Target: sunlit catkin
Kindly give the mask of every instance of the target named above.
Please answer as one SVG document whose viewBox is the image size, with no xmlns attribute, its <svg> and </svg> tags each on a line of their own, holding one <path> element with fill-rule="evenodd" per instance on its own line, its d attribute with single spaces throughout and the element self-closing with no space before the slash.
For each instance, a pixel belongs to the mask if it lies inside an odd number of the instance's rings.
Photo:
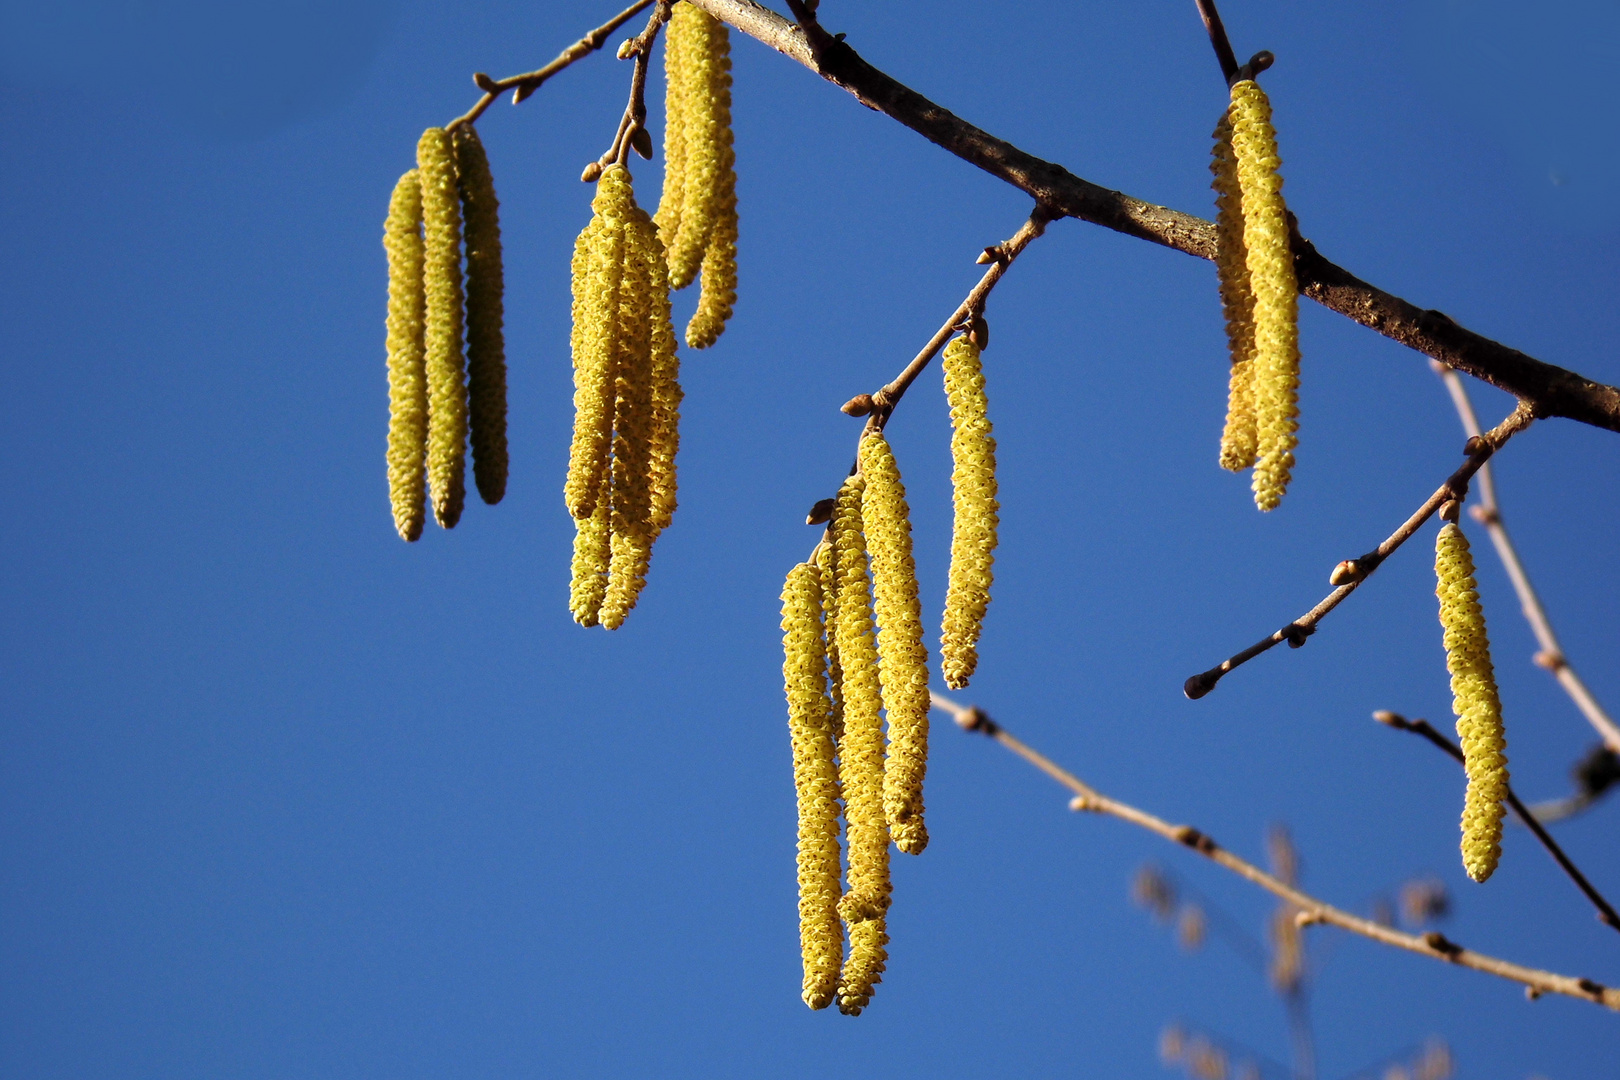
<svg viewBox="0 0 1620 1080">
<path fill-rule="evenodd" d="M 879 671 L 889 730 L 889 745 L 885 771 L 884 807 L 889 829 L 897 848 L 909 854 L 920 854 L 929 840 L 924 822 L 923 787 L 927 756 L 929 703 L 927 657 L 924 649 L 908 508 L 903 483 L 891 449 L 880 431 L 863 437 L 860 446 L 860 470 L 864 476 L 863 521 L 870 552 L 878 633 Z"/>
<path fill-rule="evenodd" d="M 400 536 L 407 541 L 418 540 L 425 521 L 425 462 L 428 407 L 424 362 L 424 301 L 422 275 L 423 257 L 421 192 L 418 172 L 414 169 L 404 174 L 394 188 L 384 229 L 384 242 L 389 268 L 389 292 L 386 342 L 390 405 L 390 420 L 386 458 L 393 517 Z"/>
<path fill-rule="evenodd" d="M 417 158 L 421 186 L 424 229 L 425 365 L 428 396 L 427 474 L 436 521 L 445 528 L 454 527 L 462 514 L 465 492 L 465 451 L 467 439 L 467 389 L 464 376 L 460 203 L 451 137 L 443 128 L 427 128 L 418 143 Z"/>
<path fill-rule="evenodd" d="M 829 536 L 816 546 L 812 561 L 820 577 L 830 704 L 830 725 L 835 745 L 841 748 L 843 741 L 843 675 L 836 634 L 837 620 L 837 577 L 836 556 Z"/>
<path fill-rule="evenodd" d="M 838 836 L 839 785 L 827 696 L 820 574 L 814 566 L 803 562 L 789 571 L 782 596 L 783 666 L 798 807 L 798 867 L 800 931 L 803 966 L 803 999 L 813 1009 L 825 1008 L 834 999 L 842 957 L 842 936 L 837 907 L 840 894 L 840 856 Z"/>
<path fill-rule="evenodd" d="M 1228 409 L 1221 442 L 1220 465 L 1235 472 L 1253 466 L 1258 452 L 1254 395 L 1255 350 L 1254 301 L 1247 265 L 1241 192 L 1232 145 L 1232 130 L 1229 115 L 1224 113 L 1215 131 L 1211 169 L 1216 200 L 1216 264 L 1231 361 Z"/>
<path fill-rule="evenodd" d="M 499 206 L 487 157 L 474 127 L 464 124 L 454 133 L 458 184 L 463 212 L 466 271 L 467 370 L 470 438 L 476 487 L 484 503 L 497 504 L 504 496 L 508 473 L 506 371 L 503 322 L 504 292 Z"/>
<path fill-rule="evenodd" d="M 646 241 L 655 256 L 652 261 L 650 328 L 652 394 L 652 415 L 649 452 L 650 462 L 650 497 L 655 537 L 670 525 L 677 506 L 677 480 L 676 459 L 679 446 L 679 418 L 683 394 L 679 382 L 679 359 L 672 325 L 665 249 L 655 228 Z"/>
<path fill-rule="evenodd" d="M 625 256 L 627 210 L 632 196 L 626 169 L 616 164 L 601 175 L 593 202 L 594 217 L 576 242 L 573 264 L 573 345 L 575 421 L 564 497 L 570 513 L 576 520 L 591 517 L 610 469 L 617 372 L 615 342 L 618 331 Z"/>
<path fill-rule="evenodd" d="M 600 620 L 600 611 L 607 589 L 611 554 L 610 483 L 605 482 L 595 501 L 595 508 L 590 516 L 575 521 L 576 533 L 571 569 L 570 611 L 576 622 L 585 627 L 597 626 Z"/>
<path fill-rule="evenodd" d="M 996 445 L 987 413 L 987 401 L 979 347 L 966 336 L 959 336 L 946 347 L 943 357 L 944 380 L 954 432 L 952 437 L 954 516 L 952 548 L 941 636 L 941 670 L 948 688 L 966 688 L 978 661 L 977 647 L 990 597 L 999 520 L 995 466 Z"/>
<path fill-rule="evenodd" d="M 836 586 L 833 621 L 828 626 L 828 641 L 835 641 L 841 669 L 843 726 L 839 742 L 840 774 L 848 836 L 848 888 L 839 909 L 849 931 L 849 949 L 839 981 L 838 994 L 840 1011 L 855 1016 L 868 1004 L 887 962 L 886 912 L 890 904 L 889 833 L 883 805 L 884 741 L 881 716 L 882 698 L 872 620 L 871 589 L 862 518 L 864 477 L 850 476 L 838 494 L 830 530 Z"/>
<path fill-rule="evenodd" d="M 1266 511 L 1277 507 L 1290 481 L 1297 430 L 1299 365 L 1297 314 L 1298 291 L 1289 237 L 1286 208 L 1281 193 L 1280 164 L 1268 98 L 1253 80 L 1241 80 L 1232 86 L 1232 142 L 1242 200 L 1247 267 L 1254 296 L 1255 373 L 1253 377 L 1257 456 L 1252 484 L 1257 506 Z"/>
<path fill-rule="evenodd" d="M 1504 799 L 1508 783 L 1504 728 L 1483 613 L 1478 597 L 1469 542 L 1455 523 L 1447 523 L 1440 530 L 1436 546 L 1437 596 L 1453 696 L 1453 706 L 1468 779 L 1462 822 L 1461 850 L 1464 866 L 1471 879 L 1481 883 L 1492 875 L 1499 861 Z"/>
<path fill-rule="evenodd" d="M 663 188 L 654 219 L 665 246 L 672 246 L 680 231 L 687 169 L 687 102 L 693 64 L 691 60 L 692 26 L 695 11 L 690 4 L 676 3 L 672 10 L 665 34 L 665 74 L 666 78 Z"/>
</svg>

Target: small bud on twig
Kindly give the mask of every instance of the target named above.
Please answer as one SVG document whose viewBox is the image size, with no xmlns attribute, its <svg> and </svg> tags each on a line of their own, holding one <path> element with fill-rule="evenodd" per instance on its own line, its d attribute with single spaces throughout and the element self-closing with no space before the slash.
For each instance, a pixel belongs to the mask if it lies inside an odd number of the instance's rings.
<svg viewBox="0 0 1620 1080">
<path fill-rule="evenodd" d="M 1487 444 L 1482 436 L 1476 435 L 1470 437 L 1465 444 L 1463 451 L 1464 455 L 1469 456 L 1473 456 L 1479 454 L 1486 448 Z"/>
<path fill-rule="evenodd" d="M 652 138 L 646 128 L 638 126 L 631 131 L 630 142 L 632 148 L 645 160 L 652 160 L 654 152 Z"/>
<path fill-rule="evenodd" d="M 984 265 L 999 261 L 1003 258 L 1002 250 L 999 246 L 985 247 L 980 256 L 976 259 L 976 263 L 980 265 Z"/>
<path fill-rule="evenodd" d="M 499 92 L 500 88 L 496 81 L 484 72 L 475 72 L 472 77 L 478 88 L 486 93 L 494 94 Z"/>
<path fill-rule="evenodd" d="M 586 165 L 581 175 L 581 181 L 589 183 L 594 182 L 599 179 L 603 171 L 602 165 L 599 162 L 593 161 Z"/>
<path fill-rule="evenodd" d="M 1360 577 L 1358 565 L 1354 560 L 1345 560 L 1338 563 L 1330 575 L 1330 584 L 1336 587 L 1351 583 Z"/>
<path fill-rule="evenodd" d="M 1459 519 L 1460 513 L 1460 503 L 1455 499 L 1449 499 L 1441 505 L 1439 512 L 1441 519 L 1447 522 L 1455 522 Z"/>
<path fill-rule="evenodd" d="M 813 505 L 806 517 L 806 525 L 812 525 L 823 524 L 831 520 L 836 504 L 836 500 L 832 498 L 826 498 L 818 501 Z"/>
<path fill-rule="evenodd" d="M 976 315 L 971 319 L 967 332 L 967 336 L 970 342 L 981 352 L 985 351 L 989 345 L 989 330 L 988 323 L 982 315 Z"/>
<path fill-rule="evenodd" d="M 1567 660 L 1561 652 L 1549 650 L 1537 651 L 1532 658 L 1533 662 L 1544 669 L 1555 673 L 1568 666 Z"/>
<path fill-rule="evenodd" d="M 617 51 L 617 58 L 621 60 L 627 59 L 634 55 L 636 51 L 635 43 L 634 39 L 626 39 L 620 46 Z"/>
<path fill-rule="evenodd" d="M 873 403 L 872 395 L 863 393 L 852 398 L 841 407 L 841 411 L 847 415 L 857 417 L 868 415 L 872 411 Z"/>
</svg>

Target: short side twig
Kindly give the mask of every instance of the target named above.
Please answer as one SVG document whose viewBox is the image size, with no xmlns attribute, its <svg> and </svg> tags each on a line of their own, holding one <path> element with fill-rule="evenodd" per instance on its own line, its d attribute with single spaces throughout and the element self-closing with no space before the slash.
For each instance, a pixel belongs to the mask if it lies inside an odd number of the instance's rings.
<svg viewBox="0 0 1620 1080">
<path fill-rule="evenodd" d="M 1509 786 L 1506 792 L 1505 800 L 1513 811 L 1537 838 L 1590 902 L 1597 908 L 1599 920 L 1620 932 L 1620 915 L 1596 889 L 1556 842 L 1533 813 L 1526 807 Z M 1463 751 L 1447 737 L 1423 719 L 1411 720 L 1390 711 L 1380 711 L 1373 714 L 1375 720 L 1398 730 L 1409 731 L 1422 737 L 1462 764 L 1465 760 Z"/>
<path fill-rule="evenodd" d="M 932 705 L 953 715 L 960 727 L 987 735 L 1075 794 L 1069 808 L 1105 814 L 1138 826 L 1192 850 L 1300 909 L 1297 917 L 1301 924 L 1319 923 L 1335 926 L 1387 945 L 1521 983 L 1532 998 L 1548 993 L 1560 994 L 1620 1011 L 1620 989 L 1607 987 L 1592 980 L 1535 969 L 1460 947 L 1436 931 L 1420 935 L 1408 934 L 1344 911 L 1297 889 L 1220 846 L 1206 834 L 1190 826 L 1172 824 L 1128 804 L 1106 797 L 1042 754 L 1017 739 L 976 707 L 965 707 L 931 692 Z"/>
<path fill-rule="evenodd" d="M 1530 424 L 1533 418 L 1532 409 L 1522 401 L 1513 412 L 1489 433 L 1469 439 L 1465 448 L 1468 458 L 1400 527 L 1375 549 L 1355 559 L 1341 562 L 1329 578 L 1337 588 L 1304 615 L 1217 666 L 1187 679 L 1183 687 L 1187 698 L 1196 699 L 1207 695 L 1225 674 L 1284 641 L 1297 648 L 1303 645 L 1322 619 L 1354 591 L 1382 562 L 1408 539 L 1447 501 L 1460 499 L 1466 494 L 1470 479 L 1507 440 Z"/>
</svg>

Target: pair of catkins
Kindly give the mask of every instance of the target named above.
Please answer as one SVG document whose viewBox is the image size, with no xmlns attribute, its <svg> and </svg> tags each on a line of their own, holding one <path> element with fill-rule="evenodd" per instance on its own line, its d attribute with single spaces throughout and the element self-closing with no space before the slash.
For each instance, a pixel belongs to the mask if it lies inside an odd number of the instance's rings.
<svg viewBox="0 0 1620 1080">
<path fill-rule="evenodd" d="M 384 238 L 390 271 L 386 337 L 391 411 L 386 462 L 395 527 L 406 542 L 418 540 L 424 524 L 426 496 L 430 488 L 435 519 L 443 528 L 453 528 L 461 517 L 465 495 L 465 451 L 470 436 L 477 489 L 486 503 L 498 503 L 504 495 L 508 469 L 501 243 L 497 200 L 487 158 L 473 127 L 463 124 L 452 133 L 437 127 L 424 131 L 417 148 L 417 166 L 400 177 L 391 197 Z"/>
</svg>

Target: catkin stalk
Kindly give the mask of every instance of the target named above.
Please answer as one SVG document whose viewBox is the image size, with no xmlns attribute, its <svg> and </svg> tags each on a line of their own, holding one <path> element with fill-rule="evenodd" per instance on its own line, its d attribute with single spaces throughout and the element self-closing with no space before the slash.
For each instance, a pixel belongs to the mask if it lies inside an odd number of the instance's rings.
<svg viewBox="0 0 1620 1080">
<path fill-rule="evenodd" d="M 952 550 L 941 637 L 941 669 L 948 688 L 966 688 L 978 661 L 977 647 L 990 598 L 999 517 L 995 468 L 996 445 L 988 415 L 980 349 L 966 336 L 958 336 L 945 349 L 942 363 L 953 428 L 952 444 L 954 516 Z"/>
<path fill-rule="evenodd" d="M 798 805 L 798 862 L 800 931 L 803 966 L 803 1000 L 813 1009 L 825 1008 L 834 999 L 842 957 L 842 937 L 837 908 L 840 892 L 840 856 L 838 836 L 839 786 L 827 696 L 820 574 L 814 566 L 803 562 L 789 571 L 782 596 L 782 628 L 784 632 L 784 676 Z"/>
<path fill-rule="evenodd" d="M 575 383 L 575 421 L 564 499 L 574 519 L 590 518 L 596 508 L 597 498 L 610 471 L 617 376 L 615 338 L 618 331 L 625 257 L 627 210 L 631 195 L 627 171 L 616 164 L 602 173 L 593 202 L 594 218 L 577 240 L 573 262 L 573 356 Z"/>
<path fill-rule="evenodd" d="M 436 521 L 444 528 L 452 528 L 459 521 L 465 499 L 465 450 L 467 438 L 467 390 L 464 376 L 460 206 L 451 138 L 444 129 L 435 127 L 424 131 L 417 148 L 424 227 L 425 361 L 429 405 L 428 420 L 427 472 Z"/>
<path fill-rule="evenodd" d="M 929 841 L 924 821 L 923 788 L 927 756 L 929 695 L 926 651 L 923 642 L 908 506 L 899 470 L 891 450 L 880 431 L 865 436 L 860 443 L 860 471 L 864 475 L 863 520 L 870 551 L 878 632 L 879 672 L 889 729 L 889 745 L 885 771 L 884 806 L 889 829 L 897 848 L 908 854 L 920 854 Z"/>
<path fill-rule="evenodd" d="M 1248 273 L 1241 191 L 1232 144 L 1232 130 L 1229 112 L 1223 115 L 1213 134 L 1214 144 L 1211 166 L 1216 202 L 1216 264 L 1231 361 L 1228 410 L 1221 442 L 1220 463 L 1223 468 L 1236 472 L 1254 465 L 1257 455 L 1254 375 L 1255 363 L 1254 295 Z"/>
<path fill-rule="evenodd" d="M 1490 877 L 1498 863 L 1508 777 L 1503 721 L 1483 614 L 1476 587 L 1472 557 L 1466 537 L 1455 523 L 1448 523 L 1440 530 L 1436 546 L 1437 594 L 1458 731 L 1468 780 L 1462 822 L 1461 850 L 1464 866 L 1471 879 L 1481 883 Z"/>
<path fill-rule="evenodd" d="M 428 406 L 424 360 L 424 319 L 422 214 L 420 176 L 414 168 L 403 175 L 394 188 L 384 229 L 384 244 L 389 264 L 389 292 L 386 341 L 390 405 L 387 465 L 393 518 L 400 536 L 409 543 L 419 539 L 425 521 L 425 464 Z"/>
<path fill-rule="evenodd" d="M 506 375 L 504 344 L 504 290 L 499 205 L 487 157 L 474 127 L 464 124 L 454 134 L 458 185 L 462 205 L 466 269 L 467 368 L 470 436 L 475 484 L 484 503 L 497 504 L 504 496 L 508 471 Z"/>
</svg>

